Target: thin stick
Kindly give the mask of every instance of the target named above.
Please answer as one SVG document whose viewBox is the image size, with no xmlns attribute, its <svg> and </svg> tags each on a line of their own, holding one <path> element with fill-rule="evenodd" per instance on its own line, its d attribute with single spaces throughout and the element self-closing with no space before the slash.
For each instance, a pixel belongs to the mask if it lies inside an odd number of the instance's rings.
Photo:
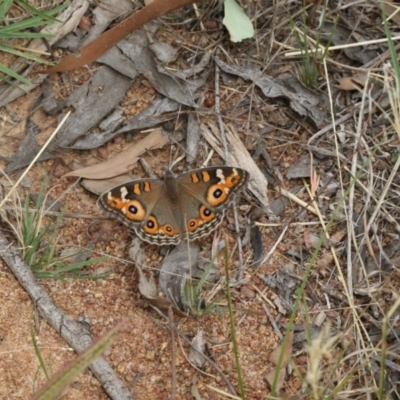
<svg viewBox="0 0 400 400">
<path fill-rule="evenodd" d="M 171 380 L 172 380 L 171 385 L 171 400 L 175 399 L 176 395 L 176 389 L 177 385 L 176 376 L 176 350 L 175 335 L 176 331 L 174 322 L 172 306 L 171 305 L 168 309 L 168 316 L 169 324 L 171 339 L 171 371 L 172 375 Z"/>
<path fill-rule="evenodd" d="M 279 223 L 269 223 L 255 222 L 254 225 L 265 227 L 274 227 L 293 226 L 305 226 L 320 225 L 320 223 L 316 221 L 309 221 L 307 222 L 299 222 Z"/>
<path fill-rule="evenodd" d="M 300 199 L 290 192 L 285 189 L 278 186 L 276 186 L 273 188 L 283 195 L 287 197 L 291 200 L 295 202 L 312 213 L 318 216 L 318 213 L 316 209 L 307 203 Z"/>
<path fill-rule="evenodd" d="M 379 39 L 368 41 L 362 41 L 354 43 L 350 43 L 345 45 L 330 46 L 328 49 L 329 51 L 336 50 L 340 50 L 348 48 L 356 47 L 361 46 L 368 46 L 372 44 L 385 43 L 388 41 L 388 38 L 381 38 L 383 39 Z M 285 57 L 289 57 L 302 55 L 305 51 L 295 51 L 293 52 L 289 52 L 284 54 Z M 400 40 L 400 36 L 396 36 L 391 38 L 392 41 Z M 314 50 L 313 51 L 321 52 L 323 48 L 319 48 Z"/>
<path fill-rule="evenodd" d="M 8 200 L 12 193 L 18 186 L 25 177 L 30 169 L 31 169 L 34 163 L 38 160 L 41 155 L 46 149 L 52 140 L 58 132 L 65 122 L 66 120 L 69 116 L 71 112 L 70 110 L 64 117 L 53 133 L 42 147 L 38 153 L 28 166 L 20 177 L 3 199 L 0 204 L 0 209 L 4 203 Z"/>
<path fill-rule="evenodd" d="M 267 262 L 267 261 L 272 255 L 275 251 L 278 245 L 282 240 L 288 228 L 288 226 L 286 226 L 281 233 L 278 239 L 265 257 L 260 264 L 260 266 Z"/>
<path fill-rule="evenodd" d="M 113 220 L 115 220 L 115 218 L 101 215 L 101 216 L 92 215 L 88 215 L 75 213 L 64 213 L 57 211 L 46 211 L 44 212 L 46 216 L 58 216 L 62 215 L 62 216 L 67 218 L 88 219 Z M 21 207 L 15 207 L 7 206 L 2 208 L 2 210 L 9 211 L 25 211 L 25 208 Z M 30 208 L 29 207 L 28 212 L 33 213 L 39 213 L 44 211 L 40 209 L 34 209 Z"/>
<path fill-rule="evenodd" d="M 353 296 L 353 281 L 352 244 L 358 250 L 356 235 L 354 229 L 353 219 L 354 211 L 355 185 L 351 185 L 348 199 L 347 224 L 347 228 L 352 240 L 347 240 L 347 281 L 349 293 Z M 363 132 L 362 127 L 363 117 L 363 113 L 360 111 L 354 143 L 354 149 L 351 170 L 351 175 L 356 177 L 358 158 L 358 150 Z M 364 110 L 368 84 L 365 84 L 365 89 L 363 93 L 360 110 Z M 367 73 L 367 83 L 369 80 L 369 73 Z M 365 204 L 369 204 L 369 200 Z M 365 232 L 367 236 L 369 232 Z"/>
<path fill-rule="evenodd" d="M 215 62 L 215 109 L 217 117 L 221 138 L 222 146 L 223 144 L 225 163 L 230 166 L 230 160 L 227 142 L 225 132 L 224 126 L 222 118 L 220 111 L 220 86 L 219 88 L 220 71 L 219 67 Z"/>
<path fill-rule="evenodd" d="M 219 88 L 220 71 L 219 67 L 215 62 L 215 106 L 221 138 L 222 146 L 223 144 L 225 162 L 227 165 L 231 165 L 225 131 L 224 125 L 220 111 L 220 86 Z M 233 209 L 236 235 L 238 251 L 239 265 L 239 272 L 237 277 L 237 281 L 241 281 L 243 277 L 244 271 L 243 257 L 242 252 L 243 254 L 242 244 L 240 238 L 239 221 L 238 217 L 236 201 L 234 199 L 233 203 Z"/>
</svg>

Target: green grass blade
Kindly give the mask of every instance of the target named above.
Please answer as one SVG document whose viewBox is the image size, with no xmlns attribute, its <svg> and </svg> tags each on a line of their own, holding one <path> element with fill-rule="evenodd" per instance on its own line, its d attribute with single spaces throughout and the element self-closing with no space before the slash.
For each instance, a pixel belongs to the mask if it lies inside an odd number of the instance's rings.
<svg viewBox="0 0 400 400">
<path fill-rule="evenodd" d="M 86 350 L 81 354 L 71 363 L 65 368 L 53 377 L 33 398 L 33 400 L 50 400 L 58 398 L 58 396 L 67 386 L 70 383 L 94 361 L 98 357 L 115 341 L 113 337 L 119 328 L 119 325 L 111 330 L 95 342 Z"/>
<path fill-rule="evenodd" d="M 400 83 L 400 66 L 398 61 L 398 57 L 396 49 L 392 39 L 392 36 L 387 20 L 383 2 L 381 2 L 382 12 L 382 16 L 384 24 L 385 33 L 388 40 L 388 42 L 389 52 L 391 57 L 393 69 L 394 69 L 397 82 Z M 400 86 L 398 83 L 398 94 L 400 97 Z"/>
<path fill-rule="evenodd" d="M 201 278 L 196 286 L 194 294 L 196 298 L 199 295 L 200 291 L 208 277 L 211 269 L 214 264 L 214 262 L 217 257 L 219 253 L 218 251 L 208 264 L 201 277 Z"/>
<path fill-rule="evenodd" d="M 54 36 L 55 35 L 45 33 L 27 32 L 1 32 L 0 30 L 0 39 L 5 39 L 3 40 L 9 39 L 24 38 L 28 39 L 41 38 L 50 38 Z"/>
<path fill-rule="evenodd" d="M 30 81 L 25 78 L 4 65 L 0 64 L 0 72 L 2 72 L 7 75 L 19 81 L 24 84 L 29 85 L 30 83 Z"/>
<path fill-rule="evenodd" d="M 47 24 L 40 18 L 38 17 L 33 17 L 14 23 L 5 27 L 1 27 L 0 30 L 0 38 L 2 34 L 9 33 L 15 33 L 19 31 L 24 30 L 41 27 L 42 26 Z"/>
<path fill-rule="evenodd" d="M 56 22 L 61 22 L 50 15 L 50 13 L 46 13 L 41 11 L 40 10 L 33 7 L 24 1 L 22 0 L 17 0 L 18 3 L 24 8 L 28 11 L 44 20 L 45 20 L 49 21 L 53 23 Z"/>
<path fill-rule="evenodd" d="M 101 262 L 105 261 L 109 258 L 105 257 L 101 257 L 93 259 L 67 265 L 64 264 L 58 260 L 52 264 L 58 266 L 56 270 L 51 272 L 53 272 L 63 273 L 75 270 L 79 270 L 83 268 L 84 267 Z"/>
<path fill-rule="evenodd" d="M 80 269 L 84 267 L 90 266 L 90 265 L 105 261 L 109 258 L 105 256 L 104 257 L 100 257 L 76 263 L 71 265 L 70 267 L 72 267 L 75 269 Z M 68 270 L 67 268 L 66 270 Z"/>
<path fill-rule="evenodd" d="M 109 257 L 100 257 L 69 265 L 65 265 L 58 259 L 53 261 L 51 264 L 52 265 L 46 264 L 43 259 L 42 265 L 45 264 L 49 267 L 53 266 L 56 268 L 52 270 L 43 270 L 41 265 L 38 265 L 38 268 L 34 272 L 35 276 L 39 279 L 63 279 L 67 278 L 86 279 L 103 279 L 107 277 L 107 274 L 95 275 L 80 270 L 84 267 L 101 262 L 106 261 Z"/>
<path fill-rule="evenodd" d="M 28 18 L 1 28 L 0 29 L 0 35 L 4 33 L 11 33 L 34 28 L 41 28 L 45 25 L 52 24 L 54 22 L 48 20 L 51 16 L 57 14 L 68 6 L 66 3 L 62 5 L 57 7 L 46 12 L 47 17 L 45 20 L 38 16 Z"/>
<path fill-rule="evenodd" d="M 4 23 L 6 13 L 7 13 L 11 5 L 13 0 L 2 0 L 4 1 L 0 2 L 0 21 L 3 21 Z"/>
<path fill-rule="evenodd" d="M 35 353 L 39 361 L 41 367 L 45 375 L 47 380 L 50 378 L 45 364 L 40 350 L 35 335 L 33 326 L 31 326 L 30 333 L 31 333 L 31 337 Z"/>
<path fill-rule="evenodd" d="M 23 227 L 23 244 L 25 256 L 26 258 L 26 250 L 32 241 L 35 235 L 35 231 L 33 228 L 34 223 L 35 215 L 30 213 L 29 210 L 29 196 L 27 195 L 25 199 L 24 206 Z"/>
</svg>

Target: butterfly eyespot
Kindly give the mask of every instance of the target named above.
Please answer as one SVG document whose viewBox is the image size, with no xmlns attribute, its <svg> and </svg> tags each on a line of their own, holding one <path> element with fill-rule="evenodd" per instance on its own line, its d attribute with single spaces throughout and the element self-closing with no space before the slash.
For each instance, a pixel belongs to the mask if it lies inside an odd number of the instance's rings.
<svg viewBox="0 0 400 400">
<path fill-rule="evenodd" d="M 217 198 L 221 197 L 223 193 L 222 190 L 218 189 L 217 189 L 213 192 L 213 196 L 216 198 Z"/>
<path fill-rule="evenodd" d="M 146 210 L 140 202 L 136 200 L 131 200 L 127 202 L 121 200 L 118 204 L 120 204 L 115 208 L 119 208 L 124 215 L 128 220 L 135 221 L 143 221 L 144 218 L 146 214 Z"/>
<path fill-rule="evenodd" d="M 202 226 L 202 221 L 201 219 L 193 218 L 189 220 L 187 226 L 189 232 L 194 232 L 201 224 Z"/>
<path fill-rule="evenodd" d="M 229 194 L 229 188 L 227 185 L 219 184 L 213 184 L 207 191 L 206 199 L 210 206 L 215 207 L 219 206 L 224 203 L 227 199 Z"/>
<path fill-rule="evenodd" d="M 143 226 L 143 229 L 146 233 L 151 234 L 155 234 L 158 232 L 159 228 L 159 226 L 156 218 L 152 215 L 150 215 L 148 219 Z"/>
<path fill-rule="evenodd" d="M 203 210 L 203 215 L 206 216 L 210 216 L 212 212 L 211 211 L 210 209 L 206 208 Z"/>
<path fill-rule="evenodd" d="M 135 214 L 138 212 L 138 208 L 136 206 L 132 205 L 130 205 L 128 209 L 130 213 Z"/>
<path fill-rule="evenodd" d="M 169 224 L 165 224 L 159 227 L 159 231 L 166 235 L 170 237 L 172 237 L 179 234 L 179 229 L 176 229 L 173 225 Z"/>
<path fill-rule="evenodd" d="M 202 205 L 199 210 L 200 212 L 200 217 L 202 221 L 207 222 L 211 220 L 215 217 L 215 213 L 208 208 L 203 205 Z"/>
</svg>

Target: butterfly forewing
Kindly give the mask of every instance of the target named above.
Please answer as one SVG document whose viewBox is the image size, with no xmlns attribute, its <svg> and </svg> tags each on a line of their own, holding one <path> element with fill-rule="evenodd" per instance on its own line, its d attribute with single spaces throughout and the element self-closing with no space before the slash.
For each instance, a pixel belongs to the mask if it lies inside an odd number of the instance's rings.
<svg viewBox="0 0 400 400">
<path fill-rule="evenodd" d="M 177 178 L 178 183 L 185 191 L 206 206 L 214 210 L 222 209 L 226 209 L 234 198 L 235 194 L 239 192 L 247 183 L 249 176 L 248 172 L 239 168 L 222 166 L 220 167 L 212 167 L 193 170 Z"/>
<path fill-rule="evenodd" d="M 162 193 L 164 189 L 164 181 L 156 179 L 148 179 L 146 180 L 135 180 L 118 186 L 103 194 L 99 199 L 100 206 L 127 225 L 135 229 L 140 227 L 148 218 L 157 202 L 155 200 L 163 197 Z"/>
</svg>

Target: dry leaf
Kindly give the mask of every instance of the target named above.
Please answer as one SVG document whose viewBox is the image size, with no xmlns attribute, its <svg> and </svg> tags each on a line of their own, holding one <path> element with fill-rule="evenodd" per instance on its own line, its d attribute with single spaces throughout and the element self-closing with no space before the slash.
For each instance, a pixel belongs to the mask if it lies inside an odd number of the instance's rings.
<svg viewBox="0 0 400 400">
<path fill-rule="evenodd" d="M 83 15 L 80 21 L 78 26 L 82 29 L 88 31 L 91 29 L 92 25 L 92 23 L 91 19 Z"/>
<path fill-rule="evenodd" d="M 192 342 L 192 346 L 190 350 L 189 357 L 189 361 L 194 365 L 199 368 L 203 368 L 204 364 L 205 364 L 206 360 L 203 355 L 205 353 L 207 340 L 206 342 L 202 331 L 200 329 L 194 338 L 193 338 Z"/>
<path fill-rule="evenodd" d="M 365 74 L 360 73 L 352 76 L 337 79 L 339 86 L 340 89 L 348 91 L 355 90 L 362 90 L 369 80 L 367 74 Z"/>
<path fill-rule="evenodd" d="M 156 129 L 139 142 L 134 144 L 122 152 L 104 162 L 95 165 L 70 172 L 64 175 L 64 177 L 74 176 L 79 177 L 93 179 L 105 179 L 126 173 L 132 169 L 139 159 L 140 155 L 151 149 L 162 148 L 168 141 L 168 136 L 162 133 L 161 129 Z"/>
<path fill-rule="evenodd" d="M 323 256 L 316 261 L 316 266 L 321 269 L 325 269 L 332 265 L 334 260 L 333 258 L 333 254 L 330 252 L 323 255 Z"/>
<path fill-rule="evenodd" d="M 147 299 L 149 303 L 150 304 L 165 314 L 168 314 L 168 311 L 170 307 L 171 307 L 174 314 L 181 317 L 188 317 L 188 315 L 179 310 L 175 305 L 165 298 L 159 297 L 155 298 L 149 298 Z"/>
<path fill-rule="evenodd" d="M 313 234 L 308 230 L 305 230 L 304 233 L 304 243 L 306 247 L 308 250 L 315 249 L 319 243 L 320 237 L 317 236 Z"/>
<path fill-rule="evenodd" d="M 334 234 L 329 238 L 328 243 L 329 246 L 333 246 L 341 242 L 343 238 L 347 235 L 347 231 L 343 230 L 341 231 L 339 231 Z"/>
<path fill-rule="evenodd" d="M 280 367 L 278 374 L 278 377 L 275 389 L 276 392 L 279 392 L 283 385 L 284 384 L 286 367 L 292 355 L 293 349 L 293 330 L 289 334 L 289 339 L 287 344 L 284 350 L 281 345 L 276 348 L 270 355 L 270 360 L 274 365 L 278 364 L 279 360 L 282 350 L 284 351 L 283 358 L 281 362 Z M 273 385 L 275 376 L 277 372 L 276 369 L 273 369 L 269 372 L 268 372 L 265 378 L 270 387 L 274 386 Z"/>
<path fill-rule="evenodd" d="M 289 361 L 292 354 L 293 347 L 293 332 L 292 330 L 289 334 L 289 339 L 287 344 L 284 350 L 284 353 L 282 361 L 280 367 L 286 367 Z M 282 350 L 282 345 L 280 345 L 272 351 L 272 352 L 269 359 L 274 365 L 278 365 L 279 360 Z"/>
</svg>

